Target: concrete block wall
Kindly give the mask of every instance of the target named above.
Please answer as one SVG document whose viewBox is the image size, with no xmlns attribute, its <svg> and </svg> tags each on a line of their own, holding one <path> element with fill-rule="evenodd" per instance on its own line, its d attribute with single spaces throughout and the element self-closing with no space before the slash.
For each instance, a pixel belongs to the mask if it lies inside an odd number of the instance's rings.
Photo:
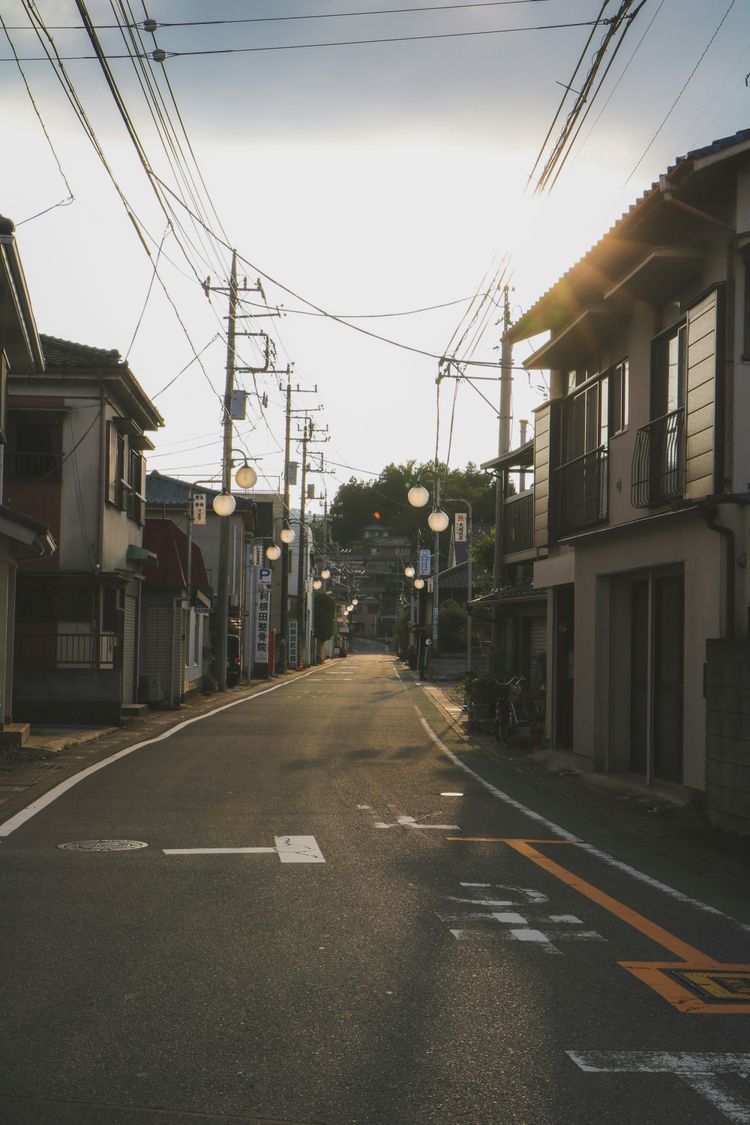
<svg viewBox="0 0 750 1125">
<path fill-rule="evenodd" d="M 750 836 L 750 640 L 708 640 L 705 671 L 706 717 L 706 809 L 710 821 L 717 826 L 738 834 Z"/>
</svg>

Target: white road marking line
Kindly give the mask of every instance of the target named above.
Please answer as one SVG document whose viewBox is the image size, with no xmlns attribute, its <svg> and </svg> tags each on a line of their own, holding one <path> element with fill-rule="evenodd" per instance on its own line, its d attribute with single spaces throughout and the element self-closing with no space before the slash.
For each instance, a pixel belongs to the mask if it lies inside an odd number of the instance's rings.
<svg viewBox="0 0 750 1125">
<path fill-rule="evenodd" d="M 727 1089 L 716 1079 L 716 1075 L 730 1075 L 742 1078 L 750 1078 L 750 1054 L 730 1054 L 643 1052 L 588 1052 L 566 1051 L 567 1055 L 583 1071 L 589 1073 L 671 1073 L 708 1101 L 718 1112 L 734 1125 L 750 1125 L 750 1103 L 740 1100 L 734 1092 Z"/>
<path fill-rule="evenodd" d="M 273 854 L 277 852 L 276 847 L 245 847 L 229 848 L 223 847 L 209 848 L 166 849 L 162 849 L 164 855 L 170 855 L 217 854 L 263 854 L 268 853 Z"/>
<path fill-rule="evenodd" d="M 318 672 L 317 668 L 292 680 L 281 683 L 253 694 L 220 706 L 209 712 L 184 721 L 155 737 L 127 747 L 83 770 L 59 784 L 24 809 L 0 824 L 0 838 L 7 837 L 33 817 L 71 789 L 100 770 L 142 748 L 165 740 L 193 724 L 216 715 L 221 712 L 252 701 L 265 695 L 296 683 Z"/>
<path fill-rule="evenodd" d="M 534 888 L 518 887 L 508 885 L 483 883 L 479 884 L 462 882 L 458 885 L 464 887 L 486 889 L 491 888 L 510 897 L 499 899 L 481 899 L 477 897 L 462 898 L 449 895 L 444 897 L 451 901 L 486 904 L 491 905 L 501 905 L 540 904 L 548 902 L 548 896 Z"/>
<path fill-rule="evenodd" d="M 750 924 L 744 923 L 723 911 L 700 900 L 696 899 L 620 860 L 581 839 L 491 784 L 454 754 L 431 728 L 415 704 L 413 705 L 420 722 L 430 738 L 451 761 L 497 799 L 540 824 L 556 835 L 573 843 L 579 848 L 608 866 L 612 867 L 680 902 L 706 913 L 724 918 L 746 932 L 750 931 Z"/>
<path fill-rule="evenodd" d="M 275 837 L 276 848 L 282 863 L 322 863 L 326 862 L 314 836 L 295 835 Z"/>
</svg>

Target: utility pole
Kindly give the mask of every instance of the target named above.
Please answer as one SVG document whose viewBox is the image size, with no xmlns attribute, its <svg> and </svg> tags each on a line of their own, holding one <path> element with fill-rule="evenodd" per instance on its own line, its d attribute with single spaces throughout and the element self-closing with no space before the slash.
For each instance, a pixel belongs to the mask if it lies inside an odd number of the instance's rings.
<svg viewBox="0 0 750 1125">
<path fill-rule="evenodd" d="M 300 535 L 298 561 L 297 620 L 298 630 L 298 652 L 302 654 L 305 634 L 304 630 L 305 620 L 305 598 L 304 583 L 306 546 L 305 525 L 306 486 L 308 441 L 312 435 L 313 426 L 312 419 L 305 417 L 302 440 L 302 464 L 300 518 Z"/>
<path fill-rule="evenodd" d="M 222 492 L 231 493 L 232 441 L 233 429 L 231 415 L 231 405 L 234 386 L 235 364 L 235 342 L 237 299 L 237 253 L 233 250 L 229 294 L 229 308 L 227 340 L 226 374 L 223 415 Z M 229 589 L 230 519 L 222 516 L 219 523 L 219 570 L 217 587 L 216 670 L 219 690 L 227 690 L 227 648 L 229 601 Z"/>
<path fill-rule="evenodd" d="M 287 544 L 282 542 L 281 603 L 280 627 L 284 667 L 280 668 L 282 673 L 286 673 L 288 669 L 288 591 L 289 569 L 289 549 Z M 285 429 L 285 445 L 283 511 L 283 516 L 286 522 L 290 517 L 290 493 L 289 470 L 291 427 L 291 368 L 287 367 Z"/>
<path fill-rule="evenodd" d="M 507 283 L 503 289 L 503 333 L 501 339 L 501 377 L 500 400 L 499 451 L 500 456 L 510 451 L 511 435 L 512 393 L 512 344 L 506 339 L 511 324 L 510 313 L 509 290 Z M 493 563 L 493 588 L 497 593 L 502 588 L 504 541 L 504 501 L 505 473 L 501 469 L 496 475 L 495 536 Z M 496 604 L 493 611 L 492 628 L 492 641 L 493 657 L 497 659 L 500 642 L 500 606 Z"/>
</svg>

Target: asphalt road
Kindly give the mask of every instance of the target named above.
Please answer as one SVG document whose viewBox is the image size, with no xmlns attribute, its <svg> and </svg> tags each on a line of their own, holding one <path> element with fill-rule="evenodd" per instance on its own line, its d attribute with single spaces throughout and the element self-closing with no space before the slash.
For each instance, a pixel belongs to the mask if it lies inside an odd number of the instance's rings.
<svg viewBox="0 0 750 1125">
<path fill-rule="evenodd" d="M 392 657 L 371 653 L 351 656 L 197 721 L 91 772 L 25 820 L 23 813 L 0 826 L 0 1062 L 0 1121 L 5 1125 L 122 1125 L 235 1121 L 287 1125 L 648 1125 L 750 1122 L 750 906 L 680 865 L 680 859 L 602 824 L 525 773 L 492 764 L 460 743 L 419 686 L 400 677 Z M 60 846 L 91 841 L 138 841 L 145 847 L 94 851 Z"/>
</svg>

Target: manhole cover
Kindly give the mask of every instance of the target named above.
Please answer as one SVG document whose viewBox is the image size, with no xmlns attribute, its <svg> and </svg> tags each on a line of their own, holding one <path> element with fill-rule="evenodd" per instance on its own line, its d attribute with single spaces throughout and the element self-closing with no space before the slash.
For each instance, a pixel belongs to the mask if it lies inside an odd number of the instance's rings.
<svg viewBox="0 0 750 1125">
<path fill-rule="evenodd" d="M 718 968 L 679 970 L 673 970 L 672 975 L 686 985 L 703 999 L 708 1001 L 737 1002 L 747 1002 L 750 998 L 750 967 L 732 969 Z"/>
<path fill-rule="evenodd" d="M 63 850 L 77 850 L 89 852 L 114 851 L 127 851 L 141 849 L 148 847 L 148 843 L 136 840 L 117 839 L 101 839 L 97 840 L 85 840 L 63 843 L 57 846 Z"/>
</svg>

